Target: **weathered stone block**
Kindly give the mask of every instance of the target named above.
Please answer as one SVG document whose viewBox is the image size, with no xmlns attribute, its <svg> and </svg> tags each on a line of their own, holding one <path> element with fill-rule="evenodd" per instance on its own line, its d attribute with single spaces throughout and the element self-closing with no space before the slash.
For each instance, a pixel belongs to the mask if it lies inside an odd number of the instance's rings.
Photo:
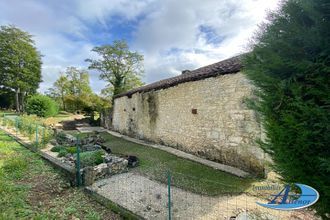
<svg viewBox="0 0 330 220">
<path fill-rule="evenodd" d="M 255 116 L 254 112 L 245 107 L 244 100 L 251 96 L 253 87 L 242 73 L 229 74 L 180 84 L 176 86 L 165 89 L 141 93 L 135 93 L 129 98 L 125 96 L 115 99 L 113 114 L 113 129 L 122 133 L 135 137 L 140 138 L 174 147 L 184 151 L 198 155 L 205 158 L 211 158 L 206 155 L 213 155 L 212 160 L 223 162 L 251 172 L 259 170 L 259 164 L 251 163 L 250 159 L 261 162 L 267 158 L 263 155 L 253 153 L 259 148 L 255 143 L 255 139 L 262 137 L 261 127 Z M 244 161 L 242 162 L 232 163 L 233 160 L 228 160 L 229 156 L 231 158 L 236 157 L 238 161 Z M 232 153 L 222 151 L 222 149 L 233 149 Z M 192 114 L 192 109 L 196 109 L 198 114 Z M 211 148 L 202 150 L 206 146 L 211 146 Z M 243 154 L 237 154 L 238 149 Z M 134 106 L 135 111 L 131 110 Z M 228 157 L 224 154 L 230 154 Z M 257 166 L 253 169 L 251 166 Z"/>
</svg>

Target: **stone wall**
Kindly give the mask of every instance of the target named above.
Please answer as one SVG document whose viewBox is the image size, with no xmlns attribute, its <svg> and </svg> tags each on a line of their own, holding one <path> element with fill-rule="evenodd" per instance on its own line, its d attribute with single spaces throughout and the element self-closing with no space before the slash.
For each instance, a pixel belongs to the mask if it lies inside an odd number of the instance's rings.
<svg viewBox="0 0 330 220">
<path fill-rule="evenodd" d="M 100 113 L 100 125 L 105 128 L 108 129 L 112 128 L 111 127 L 112 118 L 111 115 L 112 117 L 112 112 L 110 108 L 108 109 L 103 109 Z"/>
<path fill-rule="evenodd" d="M 120 132 L 140 139 L 144 139 L 176 148 L 199 156 L 208 159 L 230 165 L 255 174 L 261 174 L 264 170 L 264 163 L 265 156 L 262 150 L 256 146 L 255 140 L 261 138 L 262 134 L 261 126 L 258 122 L 254 111 L 247 108 L 244 101 L 247 97 L 251 97 L 252 86 L 242 73 L 228 74 L 196 81 L 183 83 L 176 86 L 165 89 L 142 93 L 135 93 L 130 97 L 125 96 L 115 99 L 112 125 L 113 129 Z"/>
</svg>

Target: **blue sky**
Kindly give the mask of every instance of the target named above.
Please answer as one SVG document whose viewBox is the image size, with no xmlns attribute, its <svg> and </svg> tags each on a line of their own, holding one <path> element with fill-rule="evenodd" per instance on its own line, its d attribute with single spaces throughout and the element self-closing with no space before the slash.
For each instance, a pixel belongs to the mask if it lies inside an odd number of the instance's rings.
<svg viewBox="0 0 330 220">
<path fill-rule="evenodd" d="M 131 49 L 144 55 L 145 72 L 143 80 L 147 84 L 165 78 L 180 74 L 183 69 L 194 69 L 238 54 L 248 50 L 249 41 L 260 23 L 264 21 L 267 11 L 275 9 L 279 0 L 179 0 L 95 0 L 91 1 L 77 0 L 0 0 L 0 25 L 12 24 L 34 35 L 37 48 L 43 55 L 43 80 L 38 91 L 45 92 L 68 66 L 75 66 L 83 69 L 87 67 L 86 58 L 94 58 L 98 57 L 90 50 L 95 46 L 106 44 L 111 44 L 113 40 L 124 39 L 128 42 Z M 92 88 L 95 92 L 99 93 L 106 83 L 98 79 L 98 73 L 93 71 L 90 75 Z"/>
</svg>

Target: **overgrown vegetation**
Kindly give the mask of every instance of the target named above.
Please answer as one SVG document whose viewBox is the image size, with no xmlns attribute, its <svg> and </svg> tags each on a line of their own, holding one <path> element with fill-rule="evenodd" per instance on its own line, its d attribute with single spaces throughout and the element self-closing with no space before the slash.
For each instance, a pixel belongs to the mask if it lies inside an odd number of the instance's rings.
<svg viewBox="0 0 330 220">
<path fill-rule="evenodd" d="M 329 75 L 330 69 L 330 5 L 328 0 L 289 0 L 284 3 L 282 9 L 269 15 L 269 23 L 265 24 L 257 36 L 253 51 L 246 56 L 245 63 L 245 71 L 249 77 L 258 88 L 257 94 L 258 98 L 251 105 L 261 114 L 268 139 L 260 144 L 272 157 L 274 161 L 274 167 L 282 176 L 286 182 L 296 182 L 309 185 L 317 189 L 320 194 L 320 199 L 314 206 L 325 219 L 330 206 L 330 128 L 330 79 Z"/>
<path fill-rule="evenodd" d="M 34 147 L 42 147 L 46 145 L 53 137 L 53 130 L 47 126 L 43 123 L 43 119 L 39 117 L 30 115 L 24 115 L 20 116 L 14 115 L 10 115 L 3 117 L 3 115 L 1 115 L 0 120 L 1 125 L 13 128 L 14 129 L 18 132 L 29 138 L 34 144 Z M 38 144 L 36 145 L 37 140 Z"/>
<path fill-rule="evenodd" d="M 133 170 L 152 179 L 166 183 L 168 170 L 171 172 L 173 185 L 194 192 L 209 195 L 234 194 L 242 192 L 248 188 L 253 181 L 253 179 L 244 178 L 240 178 L 232 175 L 189 160 L 183 159 L 164 151 L 130 142 L 118 137 L 113 136 L 108 133 L 102 133 L 102 136 L 106 141 L 105 145 L 109 147 L 114 154 L 123 155 L 133 155 L 138 157 L 139 161 L 139 166 Z"/>
<path fill-rule="evenodd" d="M 120 219 L 120 217 L 114 214 L 108 209 L 100 205 L 96 202 L 86 196 L 80 189 L 71 187 L 61 174 L 35 154 L 22 147 L 1 131 L 0 132 L 0 219 L 88 219 L 92 220 L 103 219 Z"/>
<path fill-rule="evenodd" d="M 57 113 L 58 115 L 59 108 L 57 103 L 52 99 L 50 97 L 38 94 L 33 96 L 32 96 L 27 100 L 26 111 L 29 114 L 34 114 L 40 117 L 46 117 L 55 116 Z"/>
<path fill-rule="evenodd" d="M 105 108 L 110 108 L 110 100 L 106 98 L 99 96 L 93 92 L 90 86 L 89 74 L 86 70 L 82 70 L 75 67 L 68 67 L 56 81 L 53 86 L 53 87 L 48 90 L 48 95 L 57 102 L 62 110 L 67 111 L 74 113 L 84 113 L 90 117 L 92 123 L 98 124 L 97 118 L 95 116 Z"/>
<path fill-rule="evenodd" d="M 99 164 L 103 163 L 103 155 L 106 153 L 102 150 L 98 150 L 96 151 L 89 151 L 80 153 L 80 159 L 82 168 L 83 167 L 91 166 L 95 166 Z"/>
</svg>

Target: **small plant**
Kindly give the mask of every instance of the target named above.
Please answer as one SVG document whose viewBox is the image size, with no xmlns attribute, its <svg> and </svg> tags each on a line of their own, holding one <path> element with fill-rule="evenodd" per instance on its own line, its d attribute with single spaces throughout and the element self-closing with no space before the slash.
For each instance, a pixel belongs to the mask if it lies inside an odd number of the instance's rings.
<svg viewBox="0 0 330 220">
<path fill-rule="evenodd" d="M 68 153 L 75 154 L 77 152 L 77 148 L 74 146 L 70 147 L 68 147 L 67 150 Z"/>
<path fill-rule="evenodd" d="M 66 136 L 67 135 L 63 132 L 59 132 L 56 136 L 55 138 L 56 138 L 57 143 L 61 144 L 65 144 L 67 139 Z"/>
<path fill-rule="evenodd" d="M 63 157 L 67 155 L 68 153 L 66 149 L 66 148 L 62 149 L 58 152 L 58 157 Z"/>
<path fill-rule="evenodd" d="M 54 152 L 60 152 L 61 150 L 65 150 L 65 147 L 63 146 L 53 146 L 55 147 L 51 148 L 51 151 Z"/>
<path fill-rule="evenodd" d="M 90 166 L 94 166 L 103 163 L 103 157 L 105 153 L 103 150 L 97 150 L 99 151 L 94 151 L 82 152 L 80 155 L 80 159 L 82 167 Z"/>
</svg>

